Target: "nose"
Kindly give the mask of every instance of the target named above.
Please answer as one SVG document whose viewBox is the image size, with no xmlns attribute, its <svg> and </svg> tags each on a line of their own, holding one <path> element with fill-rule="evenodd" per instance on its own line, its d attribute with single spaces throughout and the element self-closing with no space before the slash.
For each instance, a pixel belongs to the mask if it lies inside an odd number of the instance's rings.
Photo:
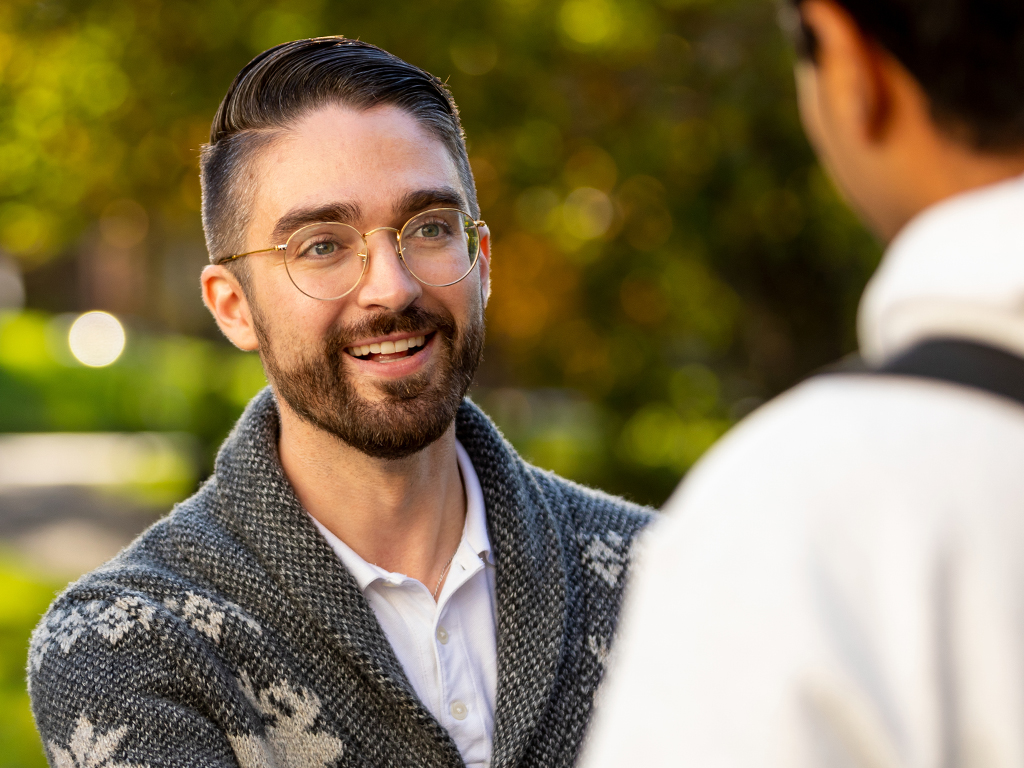
<svg viewBox="0 0 1024 768">
<path fill-rule="evenodd" d="M 397 246 L 397 231 L 390 228 L 380 228 L 367 233 L 368 263 L 362 279 L 357 289 L 357 301 L 360 307 L 367 309 L 383 308 L 395 312 L 400 312 L 417 300 L 422 294 L 422 286 L 409 272 L 402 261 Z"/>
</svg>

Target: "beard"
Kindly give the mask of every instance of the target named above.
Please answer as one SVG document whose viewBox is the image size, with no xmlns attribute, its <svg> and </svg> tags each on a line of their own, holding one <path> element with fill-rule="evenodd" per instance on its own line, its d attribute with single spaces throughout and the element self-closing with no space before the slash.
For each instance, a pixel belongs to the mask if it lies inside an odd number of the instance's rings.
<svg viewBox="0 0 1024 768">
<path fill-rule="evenodd" d="M 254 327 L 259 343 L 259 350 L 267 375 L 278 394 L 304 420 L 371 457 L 393 460 L 404 458 L 418 452 L 440 438 L 450 427 L 482 357 L 484 326 L 482 312 L 462 328 L 447 311 L 432 312 L 413 305 L 399 313 L 383 311 L 355 324 L 341 328 L 324 340 L 318 350 L 287 370 L 275 356 L 264 318 L 256 306 L 252 306 Z M 424 330 L 435 328 L 435 362 L 432 368 L 392 381 L 379 381 L 374 384 L 383 397 L 376 401 L 369 401 L 358 394 L 346 365 L 346 347 L 363 338 Z"/>
</svg>

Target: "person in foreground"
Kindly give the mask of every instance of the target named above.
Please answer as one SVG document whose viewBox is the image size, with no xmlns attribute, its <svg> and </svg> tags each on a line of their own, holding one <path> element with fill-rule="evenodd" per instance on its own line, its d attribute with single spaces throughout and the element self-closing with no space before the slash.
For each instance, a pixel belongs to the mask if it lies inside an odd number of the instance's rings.
<svg viewBox="0 0 1024 768">
<path fill-rule="evenodd" d="M 754 413 L 701 460 L 667 504 L 668 515 L 647 536 L 626 604 L 620 638 L 583 763 L 588 768 L 620 766 L 995 766 L 1024 766 L 1024 314 L 1024 5 L 1017 0 L 805 0 L 792 8 L 807 44 L 796 71 L 801 114 L 808 134 L 834 181 L 867 224 L 890 245 L 860 304 L 858 334 L 866 369 L 817 375 Z"/>
<path fill-rule="evenodd" d="M 34 633 L 28 666 L 33 711 L 53 766 L 84 766 L 569 766 L 575 763 L 614 626 L 631 542 L 650 517 L 644 509 L 568 482 L 522 461 L 483 413 L 464 397 L 480 358 L 489 285 L 490 234 L 480 217 L 457 109 L 441 81 L 373 46 L 339 37 L 284 43 L 256 57 L 236 78 L 219 109 L 202 155 L 203 221 L 213 265 L 202 273 L 203 298 L 225 335 L 240 348 L 259 351 L 271 386 L 255 397 L 218 454 L 214 474 L 202 488 L 107 565 L 81 579 L 56 600 Z"/>
</svg>

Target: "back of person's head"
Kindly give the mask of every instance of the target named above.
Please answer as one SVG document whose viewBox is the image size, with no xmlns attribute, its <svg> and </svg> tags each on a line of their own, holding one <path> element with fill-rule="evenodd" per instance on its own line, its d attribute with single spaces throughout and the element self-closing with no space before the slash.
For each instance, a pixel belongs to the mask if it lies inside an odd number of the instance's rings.
<svg viewBox="0 0 1024 768">
<path fill-rule="evenodd" d="M 801 58 L 795 70 L 801 117 L 809 139 L 837 187 L 868 226 L 884 241 L 892 240 L 914 217 L 939 201 L 1024 174 L 1024 3 L 1019 0 L 786 0 L 783 17 L 796 39 Z"/>
<path fill-rule="evenodd" d="M 213 119 L 209 143 L 203 147 L 201 156 L 202 218 L 211 262 L 241 251 L 258 183 L 251 166 L 254 155 L 297 121 L 316 110 L 333 104 L 361 110 L 390 105 L 406 111 L 446 146 L 456 165 L 471 215 L 480 216 L 457 105 L 440 79 L 369 43 L 336 36 L 294 41 L 277 46 L 258 55 L 236 76 Z"/>
<path fill-rule="evenodd" d="M 850 14 L 864 32 L 894 56 L 918 81 L 929 100 L 935 122 L 981 151 L 1004 151 L 1024 147 L 1024 3 L 1020 0 L 834 0 Z M 805 26 L 802 48 L 813 57 L 815 43 Z"/>
</svg>

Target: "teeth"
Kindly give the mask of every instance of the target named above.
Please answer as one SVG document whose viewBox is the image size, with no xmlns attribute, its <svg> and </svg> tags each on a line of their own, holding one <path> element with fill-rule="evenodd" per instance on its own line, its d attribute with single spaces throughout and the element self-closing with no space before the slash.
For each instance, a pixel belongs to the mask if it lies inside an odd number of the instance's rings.
<svg viewBox="0 0 1024 768">
<path fill-rule="evenodd" d="M 405 351 L 412 348 L 424 346 L 425 342 L 425 336 L 417 336 L 392 342 L 388 341 L 366 345 L 357 345 L 349 348 L 352 355 L 359 357 L 364 357 L 371 354 L 392 354 Z"/>
</svg>

